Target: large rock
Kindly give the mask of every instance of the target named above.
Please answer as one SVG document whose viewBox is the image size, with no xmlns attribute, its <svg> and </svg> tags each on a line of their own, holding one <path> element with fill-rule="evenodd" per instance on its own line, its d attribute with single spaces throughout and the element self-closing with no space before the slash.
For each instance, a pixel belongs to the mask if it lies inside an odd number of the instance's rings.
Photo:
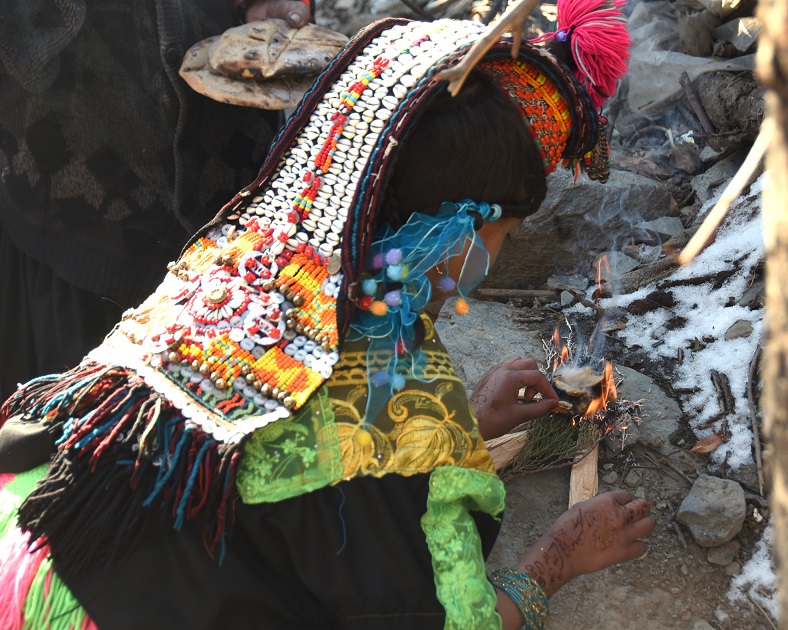
<svg viewBox="0 0 788 630">
<path fill-rule="evenodd" d="M 485 284 L 490 287 L 523 289 L 543 286 L 553 273 L 569 273 L 589 268 L 597 253 L 611 249 L 629 237 L 633 224 L 667 215 L 670 208 L 670 196 L 664 184 L 627 171 L 612 170 L 608 183 L 600 184 L 581 176 L 575 183 L 571 173 L 564 171 L 555 172 L 548 179 L 548 193 L 538 212 L 527 218 L 504 247 Z"/>
<path fill-rule="evenodd" d="M 460 378 L 470 393 L 487 370 L 509 357 L 516 355 L 533 358 L 543 365 L 545 357 L 541 339 L 538 331 L 528 330 L 516 323 L 512 316 L 515 310 L 510 306 L 500 303 L 468 299 L 469 311 L 466 315 L 458 315 L 453 308 L 456 298 L 450 298 L 443 306 L 435 323 L 436 329 L 454 363 Z"/>
<path fill-rule="evenodd" d="M 688 527 L 696 542 L 703 547 L 712 547 L 721 545 L 733 539 L 741 531 L 746 513 L 746 503 L 743 488 L 734 481 L 701 474 L 695 482 L 690 492 L 682 503 L 676 516 L 677 520 Z"/>
</svg>

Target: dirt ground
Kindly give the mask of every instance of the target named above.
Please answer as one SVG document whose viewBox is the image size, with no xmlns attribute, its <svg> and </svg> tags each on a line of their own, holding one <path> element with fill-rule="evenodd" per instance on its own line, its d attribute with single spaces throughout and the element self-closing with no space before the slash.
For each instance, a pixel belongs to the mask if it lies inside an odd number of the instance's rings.
<svg viewBox="0 0 788 630">
<path fill-rule="evenodd" d="M 611 342 L 606 353 L 624 376 L 619 389 L 619 398 L 643 399 L 641 411 L 641 442 L 616 452 L 602 443 L 599 453 L 599 492 L 622 487 L 649 500 L 657 527 L 648 539 L 649 549 L 645 557 L 574 580 L 552 598 L 551 630 L 582 628 L 590 630 L 642 629 L 715 630 L 739 629 L 768 630 L 776 627 L 755 602 L 728 599 L 732 573 L 749 559 L 765 525 L 751 517 L 752 504 L 748 504 L 748 515 L 741 533 L 735 538 L 742 545 L 734 563 L 726 566 L 714 565 L 707 558 L 708 551 L 695 543 L 690 532 L 675 520 L 675 514 L 697 475 L 708 473 L 705 456 L 691 454 L 681 442 L 680 410 L 669 395 L 669 366 L 655 364 L 622 346 Z M 438 318 L 438 331 L 459 368 L 461 376 L 470 389 L 487 368 L 513 353 L 545 360 L 541 339 L 555 324 L 555 315 L 494 302 L 472 302 L 470 315 L 456 317 L 447 303 Z M 501 533 L 488 562 L 488 569 L 512 565 L 568 506 L 570 469 L 566 468 L 520 475 L 506 481 L 507 501 Z M 628 391 L 627 365 L 652 379 L 646 391 Z M 639 483 L 629 486 L 624 480 L 632 469 L 640 473 Z M 612 471 L 617 478 L 614 484 L 605 484 L 601 477 L 613 478 Z M 495 320 L 494 331 L 488 324 Z"/>
<path fill-rule="evenodd" d="M 751 605 L 731 602 L 726 595 L 731 580 L 723 567 L 712 564 L 706 559 L 706 551 L 693 542 L 689 533 L 674 522 L 674 513 L 689 488 L 686 483 L 680 483 L 655 470 L 645 470 L 642 486 L 651 505 L 656 528 L 648 540 L 649 550 L 645 557 L 575 580 L 555 595 L 551 602 L 552 616 L 549 627 L 554 630 L 577 628 L 605 630 L 635 628 L 693 630 L 732 628 L 770 629 L 774 627 L 765 615 Z M 507 482 L 507 510 L 504 516 L 501 535 L 488 563 L 491 568 L 513 564 L 521 554 L 566 508 L 569 495 L 569 470 L 558 470 L 521 476 Z M 600 464 L 612 463 L 621 476 L 638 456 L 636 448 L 632 453 L 609 460 L 600 460 Z M 739 535 L 752 536 L 757 528 L 748 523 L 744 527 L 753 530 Z M 616 488 L 600 482 L 600 491 Z"/>
</svg>

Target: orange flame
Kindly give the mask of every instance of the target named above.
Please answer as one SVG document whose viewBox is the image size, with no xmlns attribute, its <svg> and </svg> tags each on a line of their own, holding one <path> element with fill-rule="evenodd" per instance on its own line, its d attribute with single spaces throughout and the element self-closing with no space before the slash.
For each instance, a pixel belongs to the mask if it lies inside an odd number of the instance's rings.
<svg viewBox="0 0 788 630">
<path fill-rule="evenodd" d="M 597 269 L 596 286 L 597 287 L 596 294 L 596 299 L 597 305 L 603 293 L 603 282 L 605 277 L 602 272 L 603 266 L 608 277 L 610 276 L 611 270 L 609 262 L 606 255 L 602 255 L 598 260 L 596 265 Z"/>
<path fill-rule="evenodd" d="M 613 376 L 613 366 L 611 362 L 607 362 L 604 369 L 601 387 L 601 391 L 600 395 L 592 400 L 583 415 L 584 418 L 591 417 L 607 408 L 608 402 L 616 400 L 617 396 L 617 390 L 615 384 L 615 380 Z"/>
</svg>

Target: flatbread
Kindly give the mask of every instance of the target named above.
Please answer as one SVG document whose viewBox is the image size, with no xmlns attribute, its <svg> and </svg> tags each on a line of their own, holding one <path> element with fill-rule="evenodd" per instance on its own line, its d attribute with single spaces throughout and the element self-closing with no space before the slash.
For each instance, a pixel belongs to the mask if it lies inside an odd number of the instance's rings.
<svg viewBox="0 0 788 630">
<path fill-rule="evenodd" d="M 314 76 L 296 75 L 286 76 L 270 79 L 241 79 L 229 77 L 214 71 L 208 63 L 209 48 L 222 36 L 216 36 L 197 43 L 187 52 L 178 73 L 193 90 L 219 102 L 236 105 L 271 110 L 293 109 L 314 81 Z"/>
<path fill-rule="evenodd" d="M 287 75 L 317 75 L 335 57 L 349 40 L 345 35 L 314 24 L 308 24 L 296 29 L 291 27 L 282 19 L 269 19 L 249 23 L 229 29 L 211 44 L 208 55 L 210 66 L 216 72 L 231 77 L 245 79 L 265 79 Z"/>
</svg>

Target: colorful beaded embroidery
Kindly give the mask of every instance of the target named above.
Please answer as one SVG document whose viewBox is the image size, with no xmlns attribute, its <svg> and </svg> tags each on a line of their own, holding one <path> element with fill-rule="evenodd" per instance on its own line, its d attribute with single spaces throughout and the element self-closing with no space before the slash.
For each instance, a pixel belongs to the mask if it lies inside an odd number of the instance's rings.
<svg viewBox="0 0 788 630">
<path fill-rule="evenodd" d="M 340 337 L 337 320 L 337 299 L 346 291 L 340 251 L 364 169 L 376 155 L 407 96 L 449 55 L 458 55 L 484 32 L 482 24 L 446 20 L 432 23 L 400 23 L 381 33 L 355 58 L 324 93 L 268 178 L 258 183 L 217 224 L 204 231 L 173 266 L 159 290 L 121 324 L 118 333 L 135 343 L 145 338 L 144 379 L 190 414 L 192 421 L 214 436 L 238 438 L 301 407 L 320 384 L 329 378 L 337 360 Z M 502 49 L 480 66 L 502 84 L 522 107 L 545 159 L 547 173 L 553 170 L 562 156 L 572 129 L 571 111 L 564 97 L 545 73 L 527 61 L 510 59 Z M 397 303 L 394 292 L 377 301 L 362 295 L 358 306 L 383 314 Z M 120 356 L 129 349 L 114 335 L 91 356 L 97 359 Z M 533 48 L 526 55 L 545 63 Z"/>
<path fill-rule="evenodd" d="M 572 129 L 571 112 L 567 103 L 554 83 L 539 69 L 520 60 L 502 59 L 496 59 L 479 64 L 479 69 L 492 76 L 506 89 L 518 105 L 526 118 L 528 129 L 535 140 L 544 163 L 546 173 L 554 172 L 563 158 L 564 149 Z"/>
</svg>

